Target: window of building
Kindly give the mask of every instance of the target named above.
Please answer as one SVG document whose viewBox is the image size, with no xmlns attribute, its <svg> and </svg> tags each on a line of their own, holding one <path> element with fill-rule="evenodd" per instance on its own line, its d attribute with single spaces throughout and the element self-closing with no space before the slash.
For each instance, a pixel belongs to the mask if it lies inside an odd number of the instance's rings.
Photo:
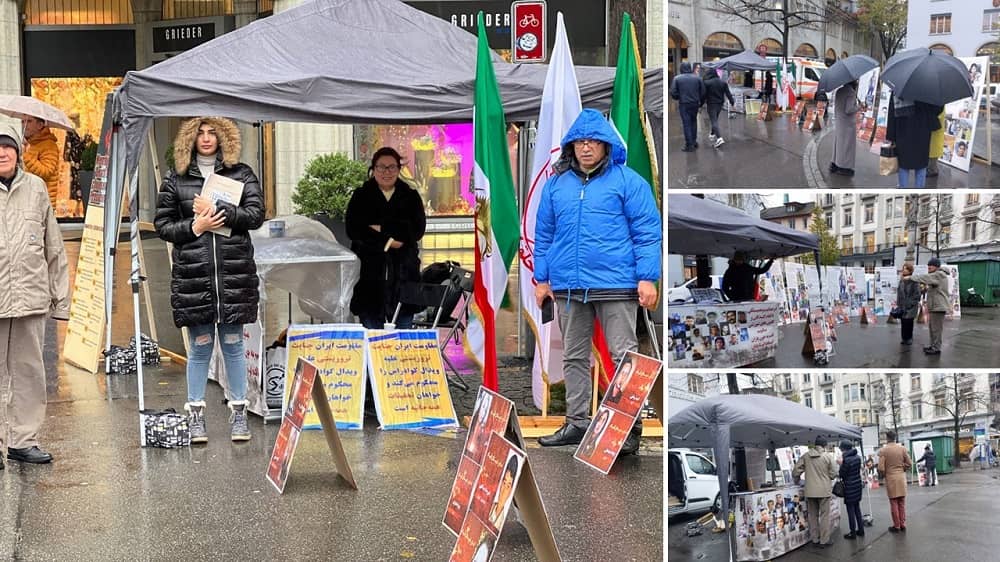
<svg viewBox="0 0 1000 562">
<path fill-rule="evenodd" d="M 134 23 L 131 2 L 127 0 L 106 0 L 96 3 L 87 3 L 81 6 L 80 0 L 25 0 L 24 5 L 24 23 L 29 26 L 40 25 L 130 25 Z"/>
<path fill-rule="evenodd" d="M 833 391 L 830 389 L 824 389 L 824 407 L 833 407 Z"/>
<path fill-rule="evenodd" d="M 744 49 L 742 42 L 735 35 L 724 32 L 716 32 L 708 36 L 703 45 L 703 61 L 710 61 L 717 60 L 735 54 L 741 53 Z"/>
<path fill-rule="evenodd" d="M 966 207 L 973 206 L 977 206 L 980 202 L 980 198 L 979 194 L 968 194 L 966 197 Z"/>
<path fill-rule="evenodd" d="M 996 239 L 1000 238 L 1000 210 L 995 210 L 991 227 L 992 235 L 991 233 L 991 238 Z"/>
<path fill-rule="evenodd" d="M 810 395 L 806 395 L 804 399 L 804 405 L 807 407 L 812 408 L 813 406 L 813 399 L 811 393 Z"/>
<path fill-rule="evenodd" d="M 828 206 L 833 205 L 833 195 L 831 194 L 825 194 L 823 197 L 823 204 L 824 206 Z"/>
<path fill-rule="evenodd" d="M 870 202 L 864 204 L 864 223 L 870 223 L 874 222 L 875 208 L 874 203 Z"/>
<path fill-rule="evenodd" d="M 974 217 L 969 217 L 965 219 L 964 228 L 964 233 L 963 240 L 967 242 L 975 241 L 977 234 L 977 228 L 978 220 Z"/>
<path fill-rule="evenodd" d="M 162 5 L 162 19 L 166 20 L 171 19 L 182 19 L 225 15 L 229 15 L 233 14 L 233 0 L 163 0 Z"/>
<path fill-rule="evenodd" d="M 940 246 L 944 247 L 950 245 L 951 223 L 942 223 L 940 226 L 939 236 Z"/>
<path fill-rule="evenodd" d="M 922 419 L 922 403 L 917 402 L 912 404 L 911 409 L 911 416 L 913 420 L 918 420 Z"/>
<path fill-rule="evenodd" d="M 918 236 L 918 242 L 920 245 L 927 246 L 928 244 L 928 234 L 929 230 L 927 226 L 919 227 Z"/>
<path fill-rule="evenodd" d="M 892 235 L 892 229 L 890 228 L 886 228 L 884 232 L 884 243 L 889 244 L 893 242 Z"/>
<path fill-rule="evenodd" d="M 826 212 L 824 216 L 824 219 L 828 228 L 832 229 L 834 225 L 833 224 L 833 213 L 831 212 Z"/>
<path fill-rule="evenodd" d="M 929 49 L 934 50 L 940 50 L 945 52 L 950 55 L 954 56 L 954 53 L 951 47 L 942 43 L 937 43 L 930 46 Z"/>
<path fill-rule="evenodd" d="M 930 16 L 930 28 L 929 35 L 951 34 L 951 13 L 946 14 L 935 14 Z"/>
<path fill-rule="evenodd" d="M 984 33 L 1000 31 L 1000 9 L 990 9 L 984 10 L 983 17 L 983 25 L 982 30 Z"/>
<path fill-rule="evenodd" d="M 853 208 L 845 208 L 843 215 L 843 221 L 842 223 L 844 227 L 848 227 L 853 226 Z"/>
<path fill-rule="evenodd" d="M 943 396 L 935 397 L 935 417 L 943 417 L 947 414 L 945 407 L 945 400 Z"/>
<path fill-rule="evenodd" d="M 1000 42 L 994 41 L 984 45 L 977 50 L 976 56 L 988 56 L 990 61 L 989 74 L 991 83 L 1000 83 Z"/>
<path fill-rule="evenodd" d="M 868 232 L 863 234 L 863 242 L 866 252 L 870 253 L 874 252 L 876 248 L 875 233 L 873 232 Z"/>
<path fill-rule="evenodd" d="M 803 383 L 806 384 L 807 384 L 811 382 L 811 375 L 809 374 L 804 374 L 803 377 Z"/>
<path fill-rule="evenodd" d="M 789 374 L 785 374 L 783 378 L 783 386 L 785 391 L 791 391 L 792 389 L 792 384 L 791 377 L 793 377 Z"/>
<path fill-rule="evenodd" d="M 777 40 L 769 38 L 766 38 L 759 43 L 766 47 L 768 56 L 780 56 L 784 54 L 784 51 L 781 42 Z"/>
<path fill-rule="evenodd" d="M 842 238 L 842 253 L 850 255 L 853 251 L 853 235 L 843 235 Z"/>
<path fill-rule="evenodd" d="M 794 56 L 801 57 L 811 58 L 815 59 L 818 58 L 818 53 L 816 47 L 808 43 L 803 43 L 795 50 Z"/>
<path fill-rule="evenodd" d="M 843 386 L 844 396 L 844 402 L 847 403 L 860 401 L 864 401 L 866 399 L 865 394 L 865 384 L 853 383 Z"/>
<path fill-rule="evenodd" d="M 703 378 L 699 375 L 693 374 L 688 374 L 688 391 L 692 393 L 700 395 L 704 395 L 704 382 Z"/>
<path fill-rule="evenodd" d="M 794 229 L 795 229 L 795 225 L 796 223 L 795 218 L 791 218 L 788 220 L 788 224 L 789 228 Z"/>
<path fill-rule="evenodd" d="M 921 374 L 911 374 L 911 390 L 921 390 Z"/>
</svg>

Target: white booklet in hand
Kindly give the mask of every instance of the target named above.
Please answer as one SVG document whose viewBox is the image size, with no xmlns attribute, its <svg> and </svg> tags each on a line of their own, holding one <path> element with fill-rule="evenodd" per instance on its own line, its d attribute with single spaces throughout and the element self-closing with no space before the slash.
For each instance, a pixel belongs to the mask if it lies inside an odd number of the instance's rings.
<svg viewBox="0 0 1000 562">
<path fill-rule="evenodd" d="M 213 173 L 206 181 L 200 196 L 207 199 L 214 205 L 219 201 L 223 201 L 235 206 L 239 206 L 243 193 L 244 183 Z M 210 231 L 227 237 L 231 236 L 231 228 L 223 226 Z"/>
</svg>

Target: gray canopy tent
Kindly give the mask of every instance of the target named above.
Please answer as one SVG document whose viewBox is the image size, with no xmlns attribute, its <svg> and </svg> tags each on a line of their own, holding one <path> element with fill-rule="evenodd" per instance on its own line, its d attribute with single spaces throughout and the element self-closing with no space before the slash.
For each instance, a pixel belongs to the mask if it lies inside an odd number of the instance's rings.
<svg viewBox="0 0 1000 562">
<path fill-rule="evenodd" d="M 129 186 L 132 271 L 129 279 L 133 289 L 136 338 L 139 334 L 138 294 L 140 281 L 138 250 L 138 164 L 153 118 L 216 115 L 248 122 L 277 121 L 357 124 L 434 124 L 472 121 L 476 66 L 477 37 L 441 19 L 411 7 L 398 0 L 314 0 L 250 24 L 141 71 L 130 71 L 114 95 L 114 170 L 108 183 L 107 199 L 120 201 L 126 176 Z M 496 54 L 492 59 L 508 122 L 537 119 L 548 66 L 536 64 L 507 64 Z M 604 111 L 609 109 L 616 68 L 576 66 L 582 105 Z M 663 102 L 663 70 L 659 68 L 644 71 L 644 107 L 655 131 L 662 128 Z"/>
<path fill-rule="evenodd" d="M 780 257 L 796 255 L 811 251 L 818 253 L 819 245 L 818 237 L 811 233 L 799 231 L 749 215 L 741 210 L 713 200 L 703 199 L 690 195 L 668 195 L 668 253 L 686 255 L 709 254 L 729 257 L 738 251 L 745 252 L 749 258 Z"/>
<path fill-rule="evenodd" d="M 729 498 L 728 494 L 730 449 L 736 447 L 754 448 L 768 450 L 796 445 L 812 444 L 817 436 L 822 436 L 831 441 L 842 439 L 861 440 L 861 429 L 816 410 L 785 399 L 764 395 L 720 395 L 696 402 L 670 417 L 668 423 L 668 447 L 711 448 L 714 453 L 721 496 L 723 520 L 728 521 Z"/>
<path fill-rule="evenodd" d="M 704 63 L 706 67 L 713 68 L 718 68 L 730 71 L 764 71 L 776 69 L 776 64 L 760 56 L 752 50 L 745 50 L 745 51 L 714 61 Z"/>
</svg>

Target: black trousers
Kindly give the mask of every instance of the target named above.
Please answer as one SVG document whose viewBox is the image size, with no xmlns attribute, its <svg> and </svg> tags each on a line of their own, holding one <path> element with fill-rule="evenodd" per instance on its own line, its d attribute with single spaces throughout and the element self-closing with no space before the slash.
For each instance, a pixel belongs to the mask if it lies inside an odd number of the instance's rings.
<svg viewBox="0 0 1000 562">
<path fill-rule="evenodd" d="M 912 340 L 913 336 L 914 325 L 915 319 L 911 318 L 910 319 L 904 318 L 900 318 L 901 328 L 901 337 L 903 341 Z"/>
<path fill-rule="evenodd" d="M 856 532 L 863 529 L 863 521 L 860 506 L 860 501 L 856 502 L 845 502 L 846 508 L 849 520 L 849 524 L 851 532 Z"/>
</svg>

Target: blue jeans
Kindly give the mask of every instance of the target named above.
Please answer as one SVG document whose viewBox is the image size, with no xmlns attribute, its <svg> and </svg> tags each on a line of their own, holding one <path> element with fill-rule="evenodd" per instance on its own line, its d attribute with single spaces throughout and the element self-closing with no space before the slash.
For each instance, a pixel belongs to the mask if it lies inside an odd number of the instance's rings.
<svg viewBox="0 0 1000 562">
<path fill-rule="evenodd" d="M 685 147 L 693 147 L 697 141 L 697 121 L 699 106 L 695 104 L 682 104 L 678 105 L 685 138 Z"/>
<path fill-rule="evenodd" d="M 846 510 L 848 515 L 850 531 L 852 532 L 863 531 L 863 521 L 860 506 L 860 501 L 856 502 L 846 502 L 845 500 Z"/>
<path fill-rule="evenodd" d="M 246 399 L 247 384 L 246 365 L 242 324 L 208 324 L 188 328 L 191 345 L 187 365 L 188 402 L 204 401 L 208 375 L 209 363 L 213 355 L 216 331 L 221 339 L 221 349 L 226 372 L 230 401 L 242 401 Z"/>
<path fill-rule="evenodd" d="M 927 168 L 914 170 L 915 174 L 915 182 L 914 187 L 925 187 Z M 909 187 L 908 183 L 910 170 L 901 168 L 899 168 L 898 173 L 899 187 Z"/>
</svg>

